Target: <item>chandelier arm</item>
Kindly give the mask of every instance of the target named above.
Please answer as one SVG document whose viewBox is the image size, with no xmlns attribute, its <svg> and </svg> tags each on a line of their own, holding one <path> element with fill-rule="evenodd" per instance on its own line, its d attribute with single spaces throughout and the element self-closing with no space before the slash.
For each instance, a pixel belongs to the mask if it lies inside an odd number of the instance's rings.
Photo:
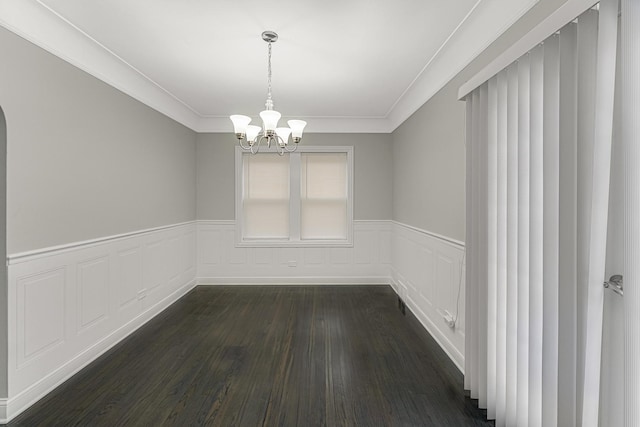
<svg viewBox="0 0 640 427">
<path fill-rule="evenodd" d="M 251 148 L 251 146 L 250 145 L 246 146 L 243 144 L 243 139 L 239 139 L 239 144 L 242 149 L 246 151 L 250 150 Z M 247 143 L 249 142 L 248 140 Z"/>
<path fill-rule="evenodd" d="M 250 149 L 251 154 L 252 154 L 256 155 L 259 150 L 259 141 L 256 145 L 254 142 L 254 144 Z"/>
<path fill-rule="evenodd" d="M 273 138 L 275 147 L 279 156 L 283 156 L 285 152 L 284 148 L 284 144 L 282 138 L 278 135 L 276 134 Z"/>
<path fill-rule="evenodd" d="M 263 139 L 264 139 L 264 135 L 261 134 L 260 133 L 256 139 L 257 143 L 254 143 L 254 144 L 251 149 L 251 153 L 253 154 L 257 154 L 258 152 Z M 255 152 L 254 150 L 255 147 Z"/>
</svg>

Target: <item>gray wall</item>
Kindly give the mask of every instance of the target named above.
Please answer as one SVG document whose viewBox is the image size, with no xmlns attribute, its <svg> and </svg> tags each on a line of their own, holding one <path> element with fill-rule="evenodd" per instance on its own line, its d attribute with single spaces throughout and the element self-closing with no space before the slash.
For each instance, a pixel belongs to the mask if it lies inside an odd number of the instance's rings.
<svg viewBox="0 0 640 427">
<path fill-rule="evenodd" d="M 195 133 L 152 109 L 4 29 L 0 29 L 0 104 L 6 114 L 8 147 L 8 183 L 7 246 L 9 254 L 191 220 L 195 220 Z"/>
<path fill-rule="evenodd" d="M 0 103 L 8 118 L 8 187 L 7 250 L 13 253 L 195 219 L 233 219 L 233 152 L 234 140 L 226 134 L 207 134 L 199 135 L 76 68 L 36 47 L 4 29 L 0 29 L 0 51 L 3 57 L 0 72 Z M 392 134 L 307 134 L 303 143 L 311 145 L 353 145 L 355 149 L 355 219 L 392 219 L 461 240 L 464 236 L 464 105 L 456 99 L 457 89 L 463 82 L 560 5 L 565 0 L 541 0 L 531 11 Z"/>
<path fill-rule="evenodd" d="M 455 101 L 456 85 L 448 84 L 404 123 L 393 133 L 393 219 L 397 221 L 459 240 L 464 240 L 465 206 L 465 120 L 465 107 L 463 103 Z"/>
<path fill-rule="evenodd" d="M 465 240 L 465 104 L 457 100 L 457 91 L 461 85 L 564 3 L 567 0 L 541 0 L 533 8 L 407 120 L 393 132 L 393 219 L 397 221 L 460 240 Z"/>
<path fill-rule="evenodd" d="M 306 134 L 301 144 L 318 146 L 347 145 L 354 147 L 354 217 L 357 220 L 390 220 L 392 215 L 392 207 L 391 134 Z M 229 134 L 199 134 L 197 140 L 197 218 L 207 220 L 235 220 L 234 205 L 235 192 L 234 150 L 237 143 L 233 135 Z"/>
</svg>

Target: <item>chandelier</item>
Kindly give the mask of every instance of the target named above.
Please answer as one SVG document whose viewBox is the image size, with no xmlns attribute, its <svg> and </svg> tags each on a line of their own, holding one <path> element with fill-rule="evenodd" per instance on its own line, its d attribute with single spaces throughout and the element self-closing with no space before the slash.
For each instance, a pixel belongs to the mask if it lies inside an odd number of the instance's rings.
<svg viewBox="0 0 640 427">
<path fill-rule="evenodd" d="M 271 66 L 272 44 L 277 41 L 278 37 L 277 33 L 270 31 L 264 31 L 261 38 L 268 43 L 268 85 L 267 98 L 264 111 L 260 112 L 260 116 L 263 122 L 263 127 L 248 124 L 252 121 L 250 117 L 242 115 L 231 115 L 230 118 L 234 126 L 234 131 L 241 148 L 254 154 L 258 152 L 262 143 L 265 143 L 266 147 L 270 149 L 272 145 L 277 149 L 278 154 L 282 155 L 286 152 L 292 152 L 296 150 L 297 144 L 301 141 L 304 127 L 306 126 L 306 122 L 302 120 L 288 120 L 289 127 L 276 127 L 281 116 L 279 112 L 273 109 L 273 104 L 271 88 L 271 82 L 272 70 Z M 289 144 L 289 136 L 294 144 Z"/>
</svg>

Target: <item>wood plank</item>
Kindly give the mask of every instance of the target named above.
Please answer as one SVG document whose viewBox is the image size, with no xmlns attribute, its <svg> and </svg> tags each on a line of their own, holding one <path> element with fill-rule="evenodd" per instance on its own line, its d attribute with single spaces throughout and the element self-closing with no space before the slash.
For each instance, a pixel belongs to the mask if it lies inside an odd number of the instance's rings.
<svg viewBox="0 0 640 427">
<path fill-rule="evenodd" d="M 196 288 L 118 345 L 12 421 L 9 426 L 211 425 L 216 426 L 493 426 L 463 392 L 462 375 L 410 312 L 405 316 L 398 310 L 395 292 L 388 286 L 229 286 L 201 287 Z"/>
</svg>

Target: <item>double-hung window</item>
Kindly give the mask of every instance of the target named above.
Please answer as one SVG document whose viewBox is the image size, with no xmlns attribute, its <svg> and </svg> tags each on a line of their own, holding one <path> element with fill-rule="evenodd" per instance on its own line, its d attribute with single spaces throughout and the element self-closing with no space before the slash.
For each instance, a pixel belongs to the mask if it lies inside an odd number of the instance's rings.
<svg viewBox="0 0 640 427">
<path fill-rule="evenodd" d="M 236 217 L 237 245 L 242 246 L 351 246 L 353 242 L 353 147 L 319 147 L 299 146 L 296 152 L 282 155 L 270 151 L 253 154 L 242 151 L 240 147 L 236 147 Z"/>
</svg>

